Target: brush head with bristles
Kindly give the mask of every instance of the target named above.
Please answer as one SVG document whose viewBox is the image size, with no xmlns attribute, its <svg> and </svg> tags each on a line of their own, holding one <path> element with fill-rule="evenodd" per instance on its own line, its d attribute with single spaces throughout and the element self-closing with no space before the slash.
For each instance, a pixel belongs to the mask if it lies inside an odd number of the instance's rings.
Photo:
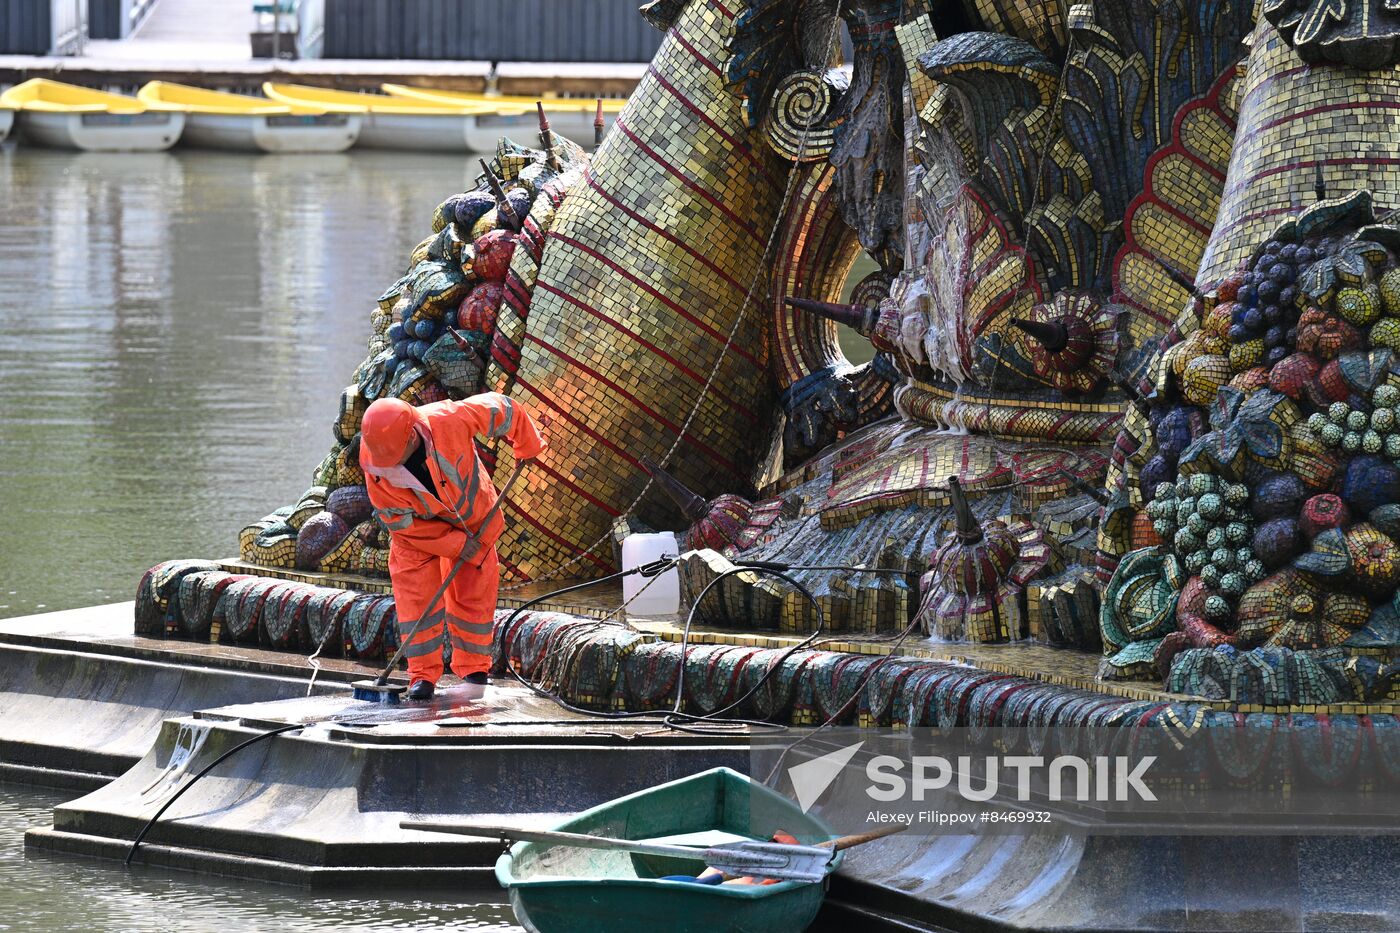
<svg viewBox="0 0 1400 933">
<path fill-rule="evenodd" d="M 398 705 L 407 689 L 406 685 L 398 684 L 380 683 L 374 679 L 352 683 L 353 697 L 356 700 L 387 705 Z"/>
</svg>

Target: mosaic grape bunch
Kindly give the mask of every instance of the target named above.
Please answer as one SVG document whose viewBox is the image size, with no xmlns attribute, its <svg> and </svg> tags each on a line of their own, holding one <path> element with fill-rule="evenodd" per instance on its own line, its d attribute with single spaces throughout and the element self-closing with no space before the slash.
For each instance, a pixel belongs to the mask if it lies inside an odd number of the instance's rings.
<svg viewBox="0 0 1400 933">
<path fill-rule="evenodd" d="M 1400 388 L 1388 383 L 1375 387 L 1365 405 L 1354 407 L 1346 401 L 1332 402 L 1325 412 L 1315 412 L 1308 418 L 1308 429 L 1330 449 L 1338 449 L 1347 454 L 1365 453 L 1371 455 L 1383 454 L 1391 463 L 1400 464 L 1400 412 L 1396 409 L 1400 400 Z"/>
<path fill-rule="evenodd" d="M 1197 300 L 1197 325 L 1162 353 L 1148 419 L 1153 438 L 1137 479 L 1149 532 L 1134 537 L 1161 559 L 1122 561 L 1104 599 L 1105 677 L 1167 676 L 1177 658 L 1215 648 L 1308 651 L 1349 645 L 1363 628 L 1374 642 L 1374 617 L 1392 618 L 1400 570 L 1400 228 L 1376 223 L 1367 191 L 1346 198 L 1325 200 L 1282 225 L 1236 274 Z M 1163 573 L 1173 582 L 1175 626 L 1154 626 L 1138 638 L 1129 622 L 1149 609 L 1161 613 Z"/>
<path fill-rule="evenodd" d="M 1181 477 L 1176 484 L 1159 484 L 1153 501 L 1146 507 L 1155 532 L 1170 544 L 1188 574 L 1198 577 L 1213 591 L 1205 606 L 1207 618 L 1221 623 L 1230 617 L 1234 604 L 1250 584 L 1266 577 L 1265 566 L 1256 558 L 1251 546 L 1254 524 L 1248 508 L 1249 488 L 1242 483 L 1225 483 L 1213 474 L 1199 473 Z"/>
</svg>

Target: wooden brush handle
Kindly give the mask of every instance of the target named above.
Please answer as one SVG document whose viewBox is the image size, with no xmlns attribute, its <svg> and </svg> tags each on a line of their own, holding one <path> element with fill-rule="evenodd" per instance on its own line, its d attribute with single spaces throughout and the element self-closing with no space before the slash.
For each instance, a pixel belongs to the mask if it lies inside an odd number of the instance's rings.
<svg viewBox="0 0 1400 933">
<path fill-rule="evenodd" d="M 892 835 L 907 830 L 907 826 L 903 824 L 896 824 L 866 833 L 845 836 L 818 844 L 819 846 L 831 848 L 835 851 L 839 851 Z"/>
</svg>

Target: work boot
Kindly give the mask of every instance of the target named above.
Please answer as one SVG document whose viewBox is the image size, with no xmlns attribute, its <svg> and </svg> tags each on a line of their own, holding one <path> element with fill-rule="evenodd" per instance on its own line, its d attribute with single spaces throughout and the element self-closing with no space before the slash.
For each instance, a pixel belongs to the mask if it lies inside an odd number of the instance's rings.
<svg viewBox="0 0 1400 933">
<path fill-rule="evenodd" d="M 423 679 L 418 679 L 412 681 L 407 692 L 407 699 L 417 701 L 425 701 L 433 698 L 435 690 L 434 683 Z"/>
<path fill-rule="evenodd" d="M 463 679 L 465 683 L 475 685 L 482 686 L 489 685 L 489 678 L 487 673 L 483 671 L 477 671 L 467 675 Z"/>
</svg>

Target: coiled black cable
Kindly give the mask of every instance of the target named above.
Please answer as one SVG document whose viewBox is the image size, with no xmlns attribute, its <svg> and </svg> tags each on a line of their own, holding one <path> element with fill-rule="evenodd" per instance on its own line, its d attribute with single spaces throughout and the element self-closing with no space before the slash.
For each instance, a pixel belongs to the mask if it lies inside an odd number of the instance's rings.
<svg viewBox="0 0 1400 933">
<path fill-rule="evenodd" d="M 663 718 L 668 728 L 693 734 L 708 735 L 729 735 L 743 729 L 757 728 L 774 732 L 787 731 L 785 724 L 734 717 L 725 718 L 723 714 L 739 708 L 756 694 L 793 654 L 806 648 L 819 639 L 825 626 L 824 613 L 820 603 L 806 586 L 786 571 L 793 570 L 836 570 L 907 575 L 911 572 L 904 568 L 871 568 L 841 565 L 792 565 L 774 561 L 736 561 L 735 566 L 721 572 L 705 586 L 692 602 L 682 634 L 682 650 L 673 705 Z M 740 697 L 723 708 L 703 714 L 683 713 L 685 664 L 693 621 L 706 595 L 724 578 L 743 572 L 765 573 L 785 580 L 811 602 L 817 614 L 817 625 L 806 638 L 790 647 L 772 663 L 762 677 Z M 498 630 L 503 635 L 519 615 L 530 608 L 555 596 L 636 573 L 653 577 L 680 563 L 679 557 L 664 558 L 601 578 L 576 584 L 535 597 L 515 609 Z M 615 712 L 588 710 L 572 705 L 562 697 L 531 682 L 508 664 L 503 650 L 499 655 L 507 673 L 532 692 L 575 714 L 604 721 L 621 721 L 657 715 L 656 710 Z M 901 643 L 911 630 L 912 626 L 899 636 Z M 849 702 L 837 713 L 838 718 L 849 706 Z"/>
</svg>

